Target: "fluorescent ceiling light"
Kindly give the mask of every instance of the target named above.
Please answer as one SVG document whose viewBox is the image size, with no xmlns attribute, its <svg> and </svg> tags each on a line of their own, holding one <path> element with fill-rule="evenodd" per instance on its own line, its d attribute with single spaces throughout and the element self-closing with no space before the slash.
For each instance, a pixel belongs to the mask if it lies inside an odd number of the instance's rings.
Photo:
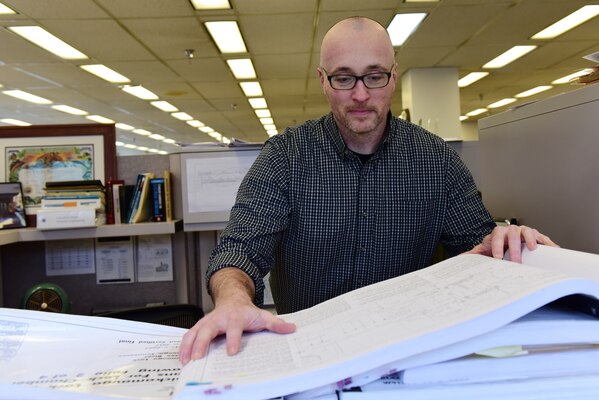
<svg viewBox="0 0 599 400">
<path fill-rule="evenodd" d="M 192 6 L 197 10 L 205 10 L 226 9 L 231 9 L 231 6 L 228 0 L 191 0 Z"/>
<path fill-rule="evenodd" d="M 169 138 L 165 138 L 164 140 L 163 138 L 163 142 L 169 144 L 174 144 L 177 142 L 173 139 Z"/>
<path fill-rule="evenodd" d="M 99 123 L 108 124 L 110 124 L 116 122 L 108 118 L 98 115 L 89 115 L 89 116 L 84 117 L 88 119 Z"/>
<path fill-rule="evenodd" d="M 599 5 L 587 5 L 579 9 L 532 36 L 531 39 L 551 39 L 556 37 L 591 19 L 599 14 Z"/>
<path fill-rule="evenodd" d="M 158 100 L 159 98 L 157 95 L 145 88 L 141 86 L 133 86 L 127 85 L 123 87 L 122 86 L 122 90 L 126 92 L 143 100 Z"/>
<path fill-rule="evenodd" d="M 107 67 L 101 64 L 91 64 L 89 65 L 81 65 L 80 68 L 100 78 L 112 83 L 129 83 L 130 79 Z"/>
<path fill-rule="evenodd" d="M 260 118 L 262 118 L 271 117 L 271 113 L 270 110 L 266 109 L 256 109 L 255 112 L 256 116 Z"/>
<path fill-rule="evenodd" d="M 466 87 L 475 82 L 489 75 L 489 72 L 472 72 L 462 78 L 458 80 L 458 87 L 462 88 Z"/>
<path fill-rule="evenodd" d="M 247 97 L 253 97 L 262 96 L 263 92 L 259 82 L 240 82 L 239 84 L 241 88 L 246 96 Z"/>
<path fill-rule="evenodd" d="M 145 151 L 149 149 L 148 147 L 143 146 L 139 146 L 137 149 L 141 151 Z"/>
<path fill-rule="evenodd" d="M 260 118 L 260 121 L 262 125 L 269 125 L 274 123 L 273 118 Z"/>
<path fill-rule="evenodd" d="M 165 112 L 174 112 L 178 111 L 178 108 L 166 101 L 152 101 L 150 104 L 159 109 Z"/>
<path fill-rule="evenodd" d="M 26 101 L 37 104 L 52 104 L 53 102 L 47 99 L 19 90 L 8 90 L 6 91 L 2 91 L 3 94 Z"/>
<path fill-rule="evenodd" d="M 561 84 L 568 83 L 575 78 L 584 75 L 591 73 L 593 69 L 588 68 L 566 76 L 557 79 L 551 82 L 553 84 Z"/>
<path fill-rule="evenodd" d="M 223 143 L 228 144 L 232 141 L 226 137 L 223 136 L 222 140 L 220 141 Z"/>
<path fill-rule="evenodd" d="M 0 14 L 16 14 L 16 12 L 5 5 L 1 3 L 0 4 Z"/>
<path fill-rule="evenodd" d="M 263 98 L 259 97 L 257 98 L 252 98 L 248 99 L 249 104 L 250 102 L 251 107 L 255 109 L 268 108 L 267 105 L 266 100 Z"/>
<path fill-rule="evenodd" d="M 479 115 L 488 111 L 486 108 L 480 108 L 475 110 L 474 110 L 470 112 L 466 113 L 466 116 L 474 116 Z"/>
<path fill-rule="evenodd" d="M 161 140 L 165 139 L 165 137 L 159 134 L 153 134 L 149 136 L 149 138 L 157 140 Z"/>
<path fill-rule="evenodd" d="M 66 105 L 55 105 L 50 107 L 54 109 L 66 113 L 74 115 L 85 115 L 89 114 L 88 112 L 83 110 L 79 109 Z"/>
<path fill-rule="evenodd" d="M 127 124 L 121 123 L 117 123 L 116 122 L 115 127 L 122 130 L 129 131 L 134 129 L 134 127 Z"/>
<path fill-rule="evenodd" d="M 200 127 L 199 130 L 205 133 L 215 132 L 214 131 L 214 129 L 208 126 L 203 126 L 205 127 Z"/>
<path fill-rule="evenodd" d="M 463 121 L 469 118 L 468 116 L 464 115 L 463 115 L 458 118 L 460 119 L 458 120 Z"/>
<path fill-rule="evenodd" d="M 176 113 L 172 113 L 171 116 L 182 121 L 189 121 L 194 119 L 192 116 L 184 112 L 174 112 Z"/>
<path fill-rule="evenodd" d="M 11 125 L 22 126 L 30 126 L 31 124 L 20 120 L 8 118 L 4 118 L 6 119 L 0 119 L 0 122 Z"/>
<path fill-rule="evenodd" d="M 220 141 L 222 139 L 222 135 L 220 133 L 213 131 L 215 132 L 209 132 L 208 135 L 213 138 Z"/>
<path fill-rule="evenodd" d="M 205 124 L 200 121 L 196 120 L 189 120 L 191 121 L 186 121 L 186 123 L 193 127 L 197 128 L 205 126 Z"/>
<path fill-rule="evenodd" d="M 488 105 L 487 107 L 490 108 L 498 108 L 512 103 L 516 101 L 516 99 L 514 98 L 507 98 L 503 99 Z"/>
<path fill-rule="evenodd" d="M 415 30 L 426 16 L 426 13 L 406 13 L 404 14 L 396 14 L 387 29 L 392 41 L 393 46 L 401 46 Z"/>
<path fill-rule="evenodd" d="M 276 130 L 267 130 L 266 132 L 270 137 L 274 136 L 278 134 L 278 131 Z"/>
<path fill-rule="evenodd" d="M 125 144 L 124 147 L 127 148 L 132 149 L 136 149 L 137 147 L 136 145 L 132 144 Z"/>
<path fill-rule="evenodd" d="M 273 124 L 266 124 L 264 125 L 263 126 L 263 127 L 266 131 L 271 130 L 275 130 L 277 129 L 275 125 Z"/>
<path fill-rule="evenodd" d="M 119 147 L 120 147 L 124 146 L 124 143 L 119 141 L 115 141 L 115 145 Z"/>
<path fill-rule="evenodd" d="M 158 154 L 165 155 L 169 154 L 168 153 L 168 152 L 164 150 L 160 150 L 159 149 Z"/>
<path fill-rule="evenodd" d="M 546 85 L 544 86 L 539 86 L 529 90 L 520 93 L 515 95 L 515 97 L 519 98 L 526 97 L 548 90 L 552 88 L 552 86 Z"/>
<path fill-rule="evenodd" d="M 139 129 L 134 129 L 133 132 L 140 135 L 144 136 L 148 136 L 152 135 L 152 132 L 148 131 L 147 130 L 138 128 Z"/>
<path fill-rule="evenodd" d="M 532 51 L 537 48 L 537 46 L 531 45 L 524 45 L 520 46 L 515 46 L 510 49 L 487 63 L 482 68 L 500 68 L 510 63 Z"/>
<path fill-rule="evenodd" d="M 247 51 L 244 41 L 236 21 L 213 21 L 204 23 L 209 32 L 214 42 L 215 42 L 221 53 L 246 53 Z"/>
<path fill-rule="evenodd" d="M 60 39 L 38 26 L 12 26 L 14 27 L 7 27 L 12 31 L 33 43 L 50 52 L 62 58 L 71 60 L 76 59 L 88 59 L 86 55 L 64 42 Z"/>
<path fill-rule="evenodd" d="M 230 59 L 226 61 L 229 67 L 236 79 L 256 79 L 256 74 L 251 59 L 247 58 L 248 59 Z"/>
</svg>

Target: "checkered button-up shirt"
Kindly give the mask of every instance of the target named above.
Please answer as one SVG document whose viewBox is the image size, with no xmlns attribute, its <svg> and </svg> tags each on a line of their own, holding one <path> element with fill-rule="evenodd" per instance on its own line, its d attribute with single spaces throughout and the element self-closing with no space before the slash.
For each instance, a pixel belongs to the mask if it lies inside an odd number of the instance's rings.
<svg viewBox="0 0 599 400">
<path fill-rule="evenodd" d="M 385 139 L 369 160 L 364 163 L 347 148 L 338 131 L 331 113 L 319 119 L 306 122 L 268 140 L 241 184 L 229 223 L 210 259 L 207 281 L 214 272 L 228 266 L 235 266 L 246 272 L 254 281 L 256 288 L 256 304 L 262 304 L 264 286 L 261 278 L 271 271 L 271 285 L 277 311 L 283 313 L 298 311 L 357 288 L 427 267 L 436 247 L 440 242 L 451 256 L 472 249 L 495 227 L 492 218 L 483 205 L 471 175 L 456 153 L 440 138 L 404 120 L 389 117 Z"/>
</svg>

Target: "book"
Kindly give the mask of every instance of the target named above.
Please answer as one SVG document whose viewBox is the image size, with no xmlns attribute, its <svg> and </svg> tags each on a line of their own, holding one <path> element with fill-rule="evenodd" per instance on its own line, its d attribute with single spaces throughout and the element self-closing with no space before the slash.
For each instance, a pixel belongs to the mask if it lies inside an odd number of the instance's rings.
<svg viewBox="0 0 599 400">
<path fill-rule="evenodd" d="M 309 391 L 320 393 L 368 383 L 394 372 L 434 362 L 440 362 L 470 354 L 475 350 L 468 345 L 476 338 L 492 332 L 557 299 L 574 294 L 583 294 L 599 299 L 599 255 L 543 246 L 534 251 L 524 251 L 523 265 L 483 256 L 466 254 L 451 258 L 427 268 L 350 292 L 307 309 L 280 317 L 297 325 L 297 331 L 286 336 L 263 332 L 242 336 L 240 357 L 227 357 L 224 338 L 218 338 L 211 344 L 207 357 L 190 362 L 182 371 L 177 390 L 178 398 L 209 398 L 211 393 L 226 393 L 227 400 L 244 399 L 260 399 Z"/>
<path fill-rule="evenodd" d="M 157 222 L 162 222 L 166 221 L 166 211 L 165 186 L 165 182 L 164 178 L 154 178 L 150 180 L 152 196 L 152 207 L 153 210 L 152 215 L 152 221 Z"/>
<path fill-rule="evenodd" d="M 152 206 L 150 196 L 150 187 L 149 183 L 150 179 L 154 178 L 154 174 L 150 172 L 138 174 L 133 196 L 129 207 L 127 223 L 131 224 L 148 221 L 151 215 L 151 208 Z"/>
<path fill-rule="evenodd" d="M 11 396 L 26 386 L 124 398 L 185 399 L 217 398 L 246 400 L 275 398 L 298 399 L 331 398 L 337 390 L 373 385 L 383 376 L 460 358 L 476 352 L 514 344 L 522 347 L 593 343 L 599 342 L 599 320 L 554 301 L 573 295 L 585 295 L 595 302 L 599 296 L 599 255 L 542 246 L 534 252 L 524 251 L 524 265 L 477 255 L 460 255 L 424 269 L 350 292 L 305 310 L 279 317 L 297 324 L 297 331 L 287 335 L 262 332 L 244 334 L 240 353 L 233 357 L 226 355 L 224 338 L 217 338 L 211 345 L 207 356 L 178 369 L 177 350 L 184 330 L 173 331 L 170 338 L 159 338 L 161 327 L 129 321 L 118 327 L 114 320 L 92 319 L 83 316 L 36 314 L 27 310 L 0 310 L 0 328 L 8 331 L 0 339 L 20 346 L 12 346 L 8 366 L 0 377 L 0 384 L 8 385 Z M 598 391 L 599 375 L 569 375 L 567 370 L 563 376 L 449 384 L 406 385 L 406 399 L 441 398 L 479 399 L 502 393 L 504 398 L 522 398 L 539 390 L 538 386 L 547 383 L 543 393 L 553 395 L 538 398 L 593 398 L 581 396 Z M 548 306 L 560 306 L 561 318 L 544 312 Z M 586 365 L 599 365 L 599 359 L 585 360 Z M 73 328 L 60 327 L 54 324 L 67 324 Z M 584 349 L 584 357 L 594 357 L 588 352 Z M 484 394 L 476 388 L 492 391 Z M 415 387 L 428 390 L 420 393 Z"/>
<path fill-rule="evenodd" d="M 114 185 L 124 184 L 123 180 L 114 179 L 110 179 L 106 181 L 106 218 L 107 224 L 115 224 L 114 205 L 114 199 L 113 201 L 114 193 Z"/>
<path fill-rule="evenodd" d="M 360 387 L 349 389 L 348 392 L 363 392 L 383 390 L 389 390 L 394 387 L 400 390 L 411 385 L 424 386 L 454 384 L 466 384 L 506 380 L 546 378 L 558 378 L 562 376 L 591 374 L 599 376 L 599 341 L 599 332 L 595 331 L 599 325 L 599 319 L 584 313 L 572 311 L 555 302 L 525 316 L 497 330 L 470 340 L 468 347 L 482 349 L 464 356 L 440 362 L 433 362 L 402 370 Z M 454 345 L 456 351 L 464 353 Z M 403 398 L 400 392 L 397 397 Z"/>
<path fill-rule="evenodd" d="M 485 400 L 544 400 L 548 399 L 557 400 L 591 400 L 596 399 L 599 391 L 599 374 L 582 374 L 547 378 L 534 378 L 523 380 L 496 380 L 470 384 L 461 383 L 442 385 L 404 385 L 388 380 L 383 380 L 367 385 L 359 391 L 353 391 L 339 392 L 338 400 L 430 400 L 434 399 Z"/>
<path fill-rule="evenodd" d="M 135 185 L 123 185 L 119 187 L 119 195 L 121 218 L 121 223 L 128 223 L 129 208 L 133 195 L 135 189 Z"/>
<path fill-rule="evenodd" d="M 121 202 L 120 195 L 121 188 L 125 183 L 113 183 L 111 187 L 111 197 L 113 220 L 113 224 L 122 224 L 121 206 Z"/>
<path fill-rule="evenodd" d="M 45 183 L 45 188 L 49 190 L 62 190 L 85 189 L 92 189 L 105 188 L 100 180 L 73 180 L 71 181 L 49 181 Z"/>
<path fill-rule="evenodd" d="M 68 196 L 54 197 L 42 197 L 41 202 L 41 208 L 56 207 L 79 207 L 83 206 L 92 207 L 100 211 L 104 211 L 104 204 L 101 197 L 97 195 L 74 195 L 76 196 L 66 195 Z"/>
<path fill-rule="evenodd" d="M 85 227 L 93 227 L 98 225 L 102 225 L 106 222 L 101 217 L 105 214 L 97 214 L 96 208 L 89 206 L 79 206 L 75 207 L 49 207 L 39 209 L 36 215 L 36 223 L 37 229 L 42 230 L 67 229 Z"/>
<path fill-rule="evenodd" d="M 165 204 L 166 217 L 166 221 L 172 221 L 173 217 L 173 210 L 172 206 L 173 202 L 172 196 L 172 179 L 170 171 L 165 170 L 163 174 L 164 182 Z"/>
</svg>

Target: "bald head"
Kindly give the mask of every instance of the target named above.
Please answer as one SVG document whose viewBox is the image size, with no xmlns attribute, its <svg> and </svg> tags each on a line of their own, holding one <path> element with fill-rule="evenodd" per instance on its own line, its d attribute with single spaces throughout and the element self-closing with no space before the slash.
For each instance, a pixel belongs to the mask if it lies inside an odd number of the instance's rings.
<svg viewBox="0 0 599 400">
<path fill-rule="evenodd" d="M 374 20 L 364 17 L 350 17 L 339 22 L 329 29 L 322 41 L 320 57 L 320 65 L 326 68 L 334 68 L 337 61 L 342 55 L 345 58 L 356 58 L 365 57 L 374 50 L 379 58 L 390 65 L 394 62 L 394 49 L 387 31 L 384 27 Z"/>
</svg>

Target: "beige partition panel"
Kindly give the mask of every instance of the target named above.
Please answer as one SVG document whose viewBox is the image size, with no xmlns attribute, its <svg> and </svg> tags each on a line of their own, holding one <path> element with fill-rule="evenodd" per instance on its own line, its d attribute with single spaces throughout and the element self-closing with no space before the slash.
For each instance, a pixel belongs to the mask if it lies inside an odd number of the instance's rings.
<svg viewBox="0 0 599 400">
<path fill-rule="evenodd" d="M 518 218 L 521 224 L 533 226 L 550 236 L 563 247 L 584 251 L 599 253 L 599 85 L 586 87 L 483 119 L 479 121 L 480 147 L 480 186 L 485 204 L 496 218 Z"/>
</svg>

